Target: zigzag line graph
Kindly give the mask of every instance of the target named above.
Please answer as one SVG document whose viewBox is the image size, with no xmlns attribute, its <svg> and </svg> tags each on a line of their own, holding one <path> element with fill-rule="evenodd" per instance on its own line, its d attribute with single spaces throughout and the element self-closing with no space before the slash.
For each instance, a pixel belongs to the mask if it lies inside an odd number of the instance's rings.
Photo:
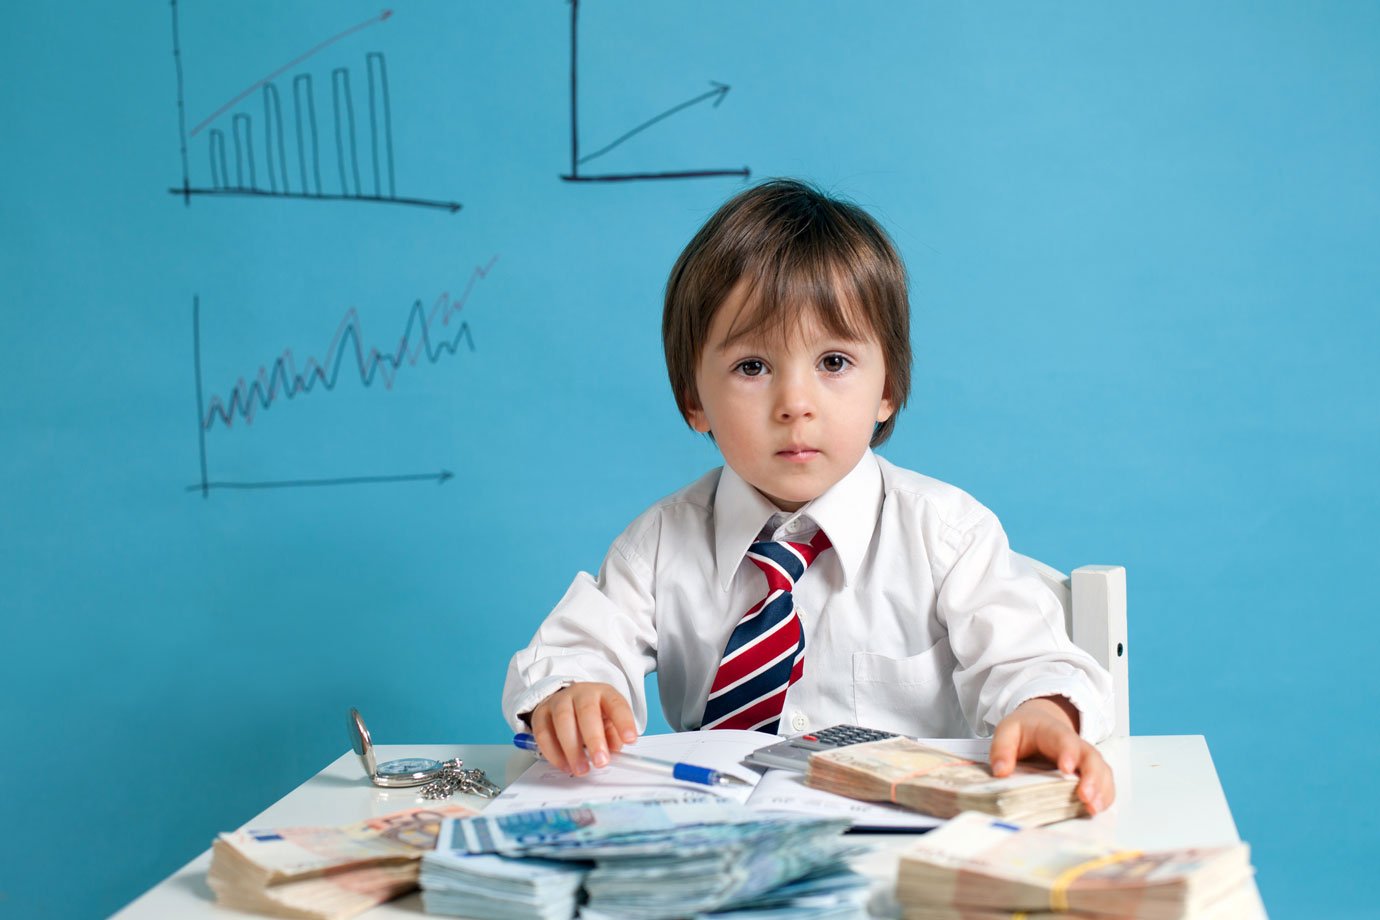
<svg viewBox="0 0 1380 920">
<path fill-rule="evenodd" d="M 463 308 L 468 292 L 452 302 L 447 293 L 440 295 L 428 314 L 420 300 L 414 302 L 397 347 L 391 352 L 363 345 L 365 340 L 357 310 L 352 307 L 347 310 L 325 352 L 326 361 L 311 356 L 299 372 L 292 350 L 288 347 L 268 368 L 261 366 L 251 383 L 242 378 L 232 387 L 227 398 L 213 396 L 201 424 L 208 430 L 218 421 L 230 427 L 237 415 L 251 424 L 257 410 L 269 408 L 279 397 L 290 399 L 313 391 L 318 385 L 329 391 L 335 388 L 342 370 L 351 358 L 361 384 L 369 387 L 379 378 L 389 390 L 404 363 L 414 367 L 423 356 L 433 365 L 446 355 L 455 355 L 462 340 L 474 351 L 469 324 L 463 321 L 447 338 L 433 339 L 435 329 L 449 325 L 451 318 Z"/>
<path fill-rule="evenodd" d="M 302 479 L 256 482 L 211 481 L 207 473 L 206 433 L 219 424 L 231 429 L 236 417 L 251 425 L 257 412 L 268 409 L 282 399 L 291 399 L 320 390 L 333 391 L 345 370 L 352 367 L 362 385 L 368 387 L 379 381 L 389 390 L 402 366 L 415 366 L 422 360 L 434 365 L 444 357 L 457 355 L 463 341 L 470 351 L 475 350 L 468 322 L 462 322 L 452 331 L 442 331 L 463 308 L 478 281 L 485 278 L 498 260 L 496 256 L 485 266 L 476 266 L 459 298 L 442 292 L 428 311 L 419 299 L 413 303 L 396 347 L 390 351 L 367 345 L 357 309 L 350 307 L 342 318 L 322 358 L 308 357 L 299 370 L 292 348 L 287 348 L 268 366 L 261 365 L 252 381 L 241 377 L 224 397 L 216 395 L 206 404 L 202 383 L 199 294 L 193 301 L 194 364 L 196 369 L 201 482 L 188 486 L 187 491 L 201 491 L 204 497 L 213 489 L 281 488 L 286 486 L 355 484 L 364 482 L 432 480 L 442 483 L 453 476 L 449 471 L 381 477 L 354 477 L 316 480 Z"/>
</svg>

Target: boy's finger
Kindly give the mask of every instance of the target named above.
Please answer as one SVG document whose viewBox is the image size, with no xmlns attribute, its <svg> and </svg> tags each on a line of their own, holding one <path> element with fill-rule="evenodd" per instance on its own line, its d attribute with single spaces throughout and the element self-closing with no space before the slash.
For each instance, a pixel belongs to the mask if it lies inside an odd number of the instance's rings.
<svg viewBox="0 0 1380 920">
<path fill-rule="evenodd" d="M 565 772 L 570 772 L 553 730 L 548 708 L 542 707 L 532 713 L 531 724 L 532 732 L 542 756 L 555 767 Z"/>
<path fill-rule="evenodd" d="M 595 767 L 601 768 L 607 766 L 609 761 L 608 747 L 604 730 L 602 709 L 597 695 L 580 699 L 575 705 L 575 713 L 581 739 L 590 759 Z"/>
<path fill-rule="evenodd" d="M 636 722 L 629 703 L 620 694 L 610 693 L 604 697 L 603 701 L 606 717 L 612 724 L 615 730 L 609 733 L 613 750 L 621 750 L 622 744 L 631 743 L 637 739 Z"/>
<path fill-rule="evenodd" d="M 1047 757 L 1060 771 L 1070 774 L 1081 771 L 1079 767 L 1083 754 L 1083 742 L 1076 733 L 1066 729 L 1049 732 L 1043 739 L 1040 753 Z"/>
<path fill-rule="evenodd" d="M 610 752 L 615 753 L 620 751 L 623 743 L 619 731 L 611 719 L 605 714 L 603 721 L 603 727 L 604 733 Z"/>
<path fill-rule="evenodd" d="M 1096 749 L 1089 744 L 1085 748 L 1080 764 L 1079 772 L 1085 777 L 1080 784 L 1079 795 L 1093 813 L 1098 813 L 1106 809 L 1115 800 L 1115 788 L 1114 777 L 1109 766 Z"/>
<path fill-rule="evenodd" d="M 1101 811 L 1103 807 L 1101 796 L 1103 791 L 1103 766 L 1100 762 L 1100 758 L 1089 744 L 1082 754 L 1078 768 L 1080 778 L 1077 790 L 1077 796 L 1087 807 L 1090 812 L 1095 814 Z"/>
<path fill-rule="evenodd" d="M 1020 750 L 1021 730 L 1018 722 L 1004 720 L 996 727 L 989 753 L 991 769 L 994 776 L 1000 777 L 1011 773 Z"/>
<path fill-rule="evenodd" d="M 553 729 L 560 745 L 567 764 L 567 771 L 574 775 L 583 775 L 588 769 L 588 764 L 584 756 L 580 735 L 573 708 L 567 700 L 552 712 L 551 716 Z"/>
</svg>

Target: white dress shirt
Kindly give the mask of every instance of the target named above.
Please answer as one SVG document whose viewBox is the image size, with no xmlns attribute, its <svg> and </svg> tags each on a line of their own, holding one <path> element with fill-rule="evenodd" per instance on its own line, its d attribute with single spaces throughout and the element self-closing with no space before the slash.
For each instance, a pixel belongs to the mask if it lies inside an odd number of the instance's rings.
<svg viewBox="0 0 1380 920">
<path fill-rule="evenodd" d="M 725 644 L 743 614 L 766 595 L 765 577 L 744 555 L 752 542 L 761 539 L 804 541 L 821 528 L 833 544 L 811 565 L 792 592 L 805 636 L 803 677 L 788 689 L 778 731 L 787 735 L 846 722 L 921 737 L 986 737 L 1021 701 L 1062 694 L 1080 711 L 1082 737 L 1096 742 L 1111 734 L 1112 679 L 1066 636 L 1059 602 L 1025 561 L 1011 552 L 1005 532 L 992 512 L 958 488 L 892 464 L 868 451 L 854 469 L 828 491 L 794 513 L 783 512 L 726 466 L 712 471 L 643 512 L 614 542 L 596 578 L 582 571 L 526 647 L 511 659 L 503 695 L 503 713 L 515 730 L 525 730 L 521 717 L 555 691 L 576 681 L 605 681 L 627 696 L 641 733 L 646 724 L 645 675 L 656 669 L 664 716 L 675 731 L 697 729 Z"/>
</svg>

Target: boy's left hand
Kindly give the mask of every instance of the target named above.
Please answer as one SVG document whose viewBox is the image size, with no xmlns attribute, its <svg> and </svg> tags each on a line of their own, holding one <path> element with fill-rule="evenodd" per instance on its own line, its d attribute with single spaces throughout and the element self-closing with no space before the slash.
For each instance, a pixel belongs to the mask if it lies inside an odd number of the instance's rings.
<svg viewBox="0 0 1380 920">
<path fill-rule="evenodd" d="M 1042 755 L 1064 772 L 1078 774 L 1081 778 L 1077 788 L 1078 797 L 1093 814 L 1103 811 L 1115 798 L 1114 779 L 1110 768 L 1095 747 L 1080 737 L 1077 730 L 1079 712 L 1064 696 L 1028 699 L 997 725 L 989 752 L 993 776 L 1003 777 L 1013 773 L 1016 761 Z"/>
</svg>

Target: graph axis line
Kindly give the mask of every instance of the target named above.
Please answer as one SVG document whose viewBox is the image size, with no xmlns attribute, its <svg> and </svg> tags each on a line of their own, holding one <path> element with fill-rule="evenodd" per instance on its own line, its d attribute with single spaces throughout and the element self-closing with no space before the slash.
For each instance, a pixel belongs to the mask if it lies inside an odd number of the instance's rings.
<svg viewBox="0 0 1380 920">
<path fill-rule="evenodd" d="M 560 174 L 560 179 L 569 182 L 609 182 L 724 177 L 751 178 L 750 168 L 744 167 L 740 169 L 692 170 L 678 171 L 587 175 Z"/>
<path fill-rule="evenodd" d="M 180 153 L 182 173 L 182 185 L 184 193 L 184 206 L 190 207 L 190 194 L 185 193 L 190 187 L 190 174 L 187 147 L 187 132 L 186 123 L 184 78 L 182 66 L 180 40 L 180 31 L 177 0 L 170 0 L 172 20 L 173 52 L 176 74 Z"/>
<path fill-rule="evenodd" d="M 448 202 L 421 198 L 362 195 L 269 192 L 257 189 L 243 188 L 208 188 L 192 187 L 187 189 L 169 188 L 169 194 L 190 196 L 280 198 L 302 200 L 360 202 L 417 206 L 456 212 L 464 208 L 461 203 L 453 201 Z"/>
<path fill-rule="evenodd" d="M 362 476 L 250 481 L 224 480 L 207 481 L 186 486 L 185 491 L 235 490 L 240 491 L 286 488 L 336 486 L 410 482 L 423 482 L 432 481 L 441 486 L 454 477 L 454 473 L 444 468 L 436 472 L 427 473 L 371 476 Z"/>
<path fill-rule="evenodd" d="M 209 498 L 206 440 L 206 430 L 202 420 L 204 416 L 203 378 L 201 362 L 199 295 L 194 295 L 193 304 L 193 329 L 194 361 L 198 415 L 197 419 L 200 473 L 201 478 L 200 487 L 204 498 Z"/>
</svg>

